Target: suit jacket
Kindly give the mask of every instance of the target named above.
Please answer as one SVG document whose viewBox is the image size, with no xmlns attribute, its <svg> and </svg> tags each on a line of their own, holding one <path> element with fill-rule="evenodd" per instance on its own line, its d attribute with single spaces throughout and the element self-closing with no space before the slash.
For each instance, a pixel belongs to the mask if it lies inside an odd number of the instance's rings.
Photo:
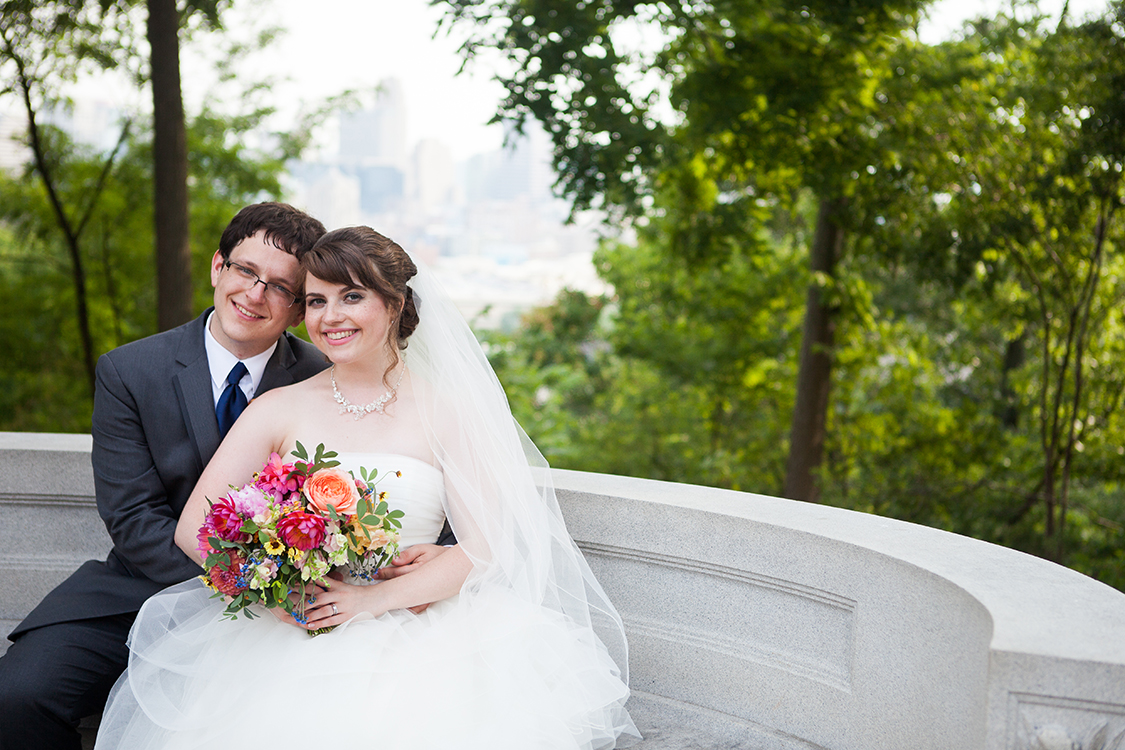
<svg viewBox="0 0 1125 750">
<path fill-rule="evenodd" d="M 47 596 L 12 633 L 11 637 L 46 624 L 135 612 L 147 598 L 165 587 L 201 574 L 202 570 L 174 544 L 174 529 L 194 485 L 221 441 L 215 412 L 210 373 L 204 342 L 204 328 L 209 310 L 195 320 L 177 328 L 124 345 L 100 357 L 96 369 L 92 458 L 97 506 L 114 545 L 105 561 L 88 561 Z M 304 380 L 328 366 L 323 355 L 313 346 L 286 332 L 270 358 L 256 393 Z"/>
</svg>

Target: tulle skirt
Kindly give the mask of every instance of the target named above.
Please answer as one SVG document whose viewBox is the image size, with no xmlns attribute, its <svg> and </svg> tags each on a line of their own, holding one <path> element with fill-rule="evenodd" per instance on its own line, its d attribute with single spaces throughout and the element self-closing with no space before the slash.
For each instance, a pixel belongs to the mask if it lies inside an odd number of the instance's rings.
<svg viewBox="0 0 1125 750">
<path fill-rule="evenodd" d="M 612 660 L 588 628 L 579 628 L 557 613 L 522 601 L 503 591 L 462 596 L 435 604 L 420 615 L 402 611 L 350 622 L 316 638 L 265 613 L 260 618 L 229 620 L 220 616 L 224 605 L 196 580 L 170 588 L 146 602 L 130 635 L 130 665 L 114 688 L 102 718 L 96 749 L 105 750 L 268 747 L 272 750 L 326 746 L 385 750 L 612 749 L 619 734 L 637 734 L 624 706 L 629 692 Z"/>
</svg>

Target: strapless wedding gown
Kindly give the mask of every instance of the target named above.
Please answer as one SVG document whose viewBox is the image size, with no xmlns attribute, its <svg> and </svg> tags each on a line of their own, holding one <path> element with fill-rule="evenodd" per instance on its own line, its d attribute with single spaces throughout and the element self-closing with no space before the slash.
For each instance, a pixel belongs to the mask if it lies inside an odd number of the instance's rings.
<svg viewBox="0 0 1125 750">
<path fill-rule="evenodd" d="M 147 600 L 130 635 L 130 665 L 115 687 L 102 719 L 96 749 L 283 748 L 341 747 L 351 750 L 459 750 L 611 748 L 621 731 L 636 732 L 623 707 L 629 694 L 608 654 L 588 629 L 579 628 L 558 614 L 501 591 L 460 595 L 474 598 L 466 607 L 451 599 L 436 603 L 418 616 L 400 609 L 377 618 L 357 619 L 316 638 L 265 613 L 255 620 L 221 618 L 225 604 L 195 580 L 171 588 Z M 442 472 L 428 464 L 402 455 L 340 455 L 341 462 L 356 473 L 359 465 L 380 470 L 390 506 L 405 511 L 400 547 L 437 540 L 444 521 Z"/>
</svg>

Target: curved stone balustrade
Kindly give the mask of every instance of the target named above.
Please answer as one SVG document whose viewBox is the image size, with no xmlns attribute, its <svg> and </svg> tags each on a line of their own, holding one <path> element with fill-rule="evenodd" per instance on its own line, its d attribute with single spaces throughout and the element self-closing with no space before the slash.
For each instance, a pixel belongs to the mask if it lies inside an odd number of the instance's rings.
<svg viewBox="0 0 1125 750">
<path fill-rule="evenodd" d="M 560 471 L 553 474 L 568 526 L 624 618 L 630 639 L 631 709 L 646 735 L 642 748 L 716 748 L 900 750 L 1125 750 L 1125 595 L 1064 567 L 987 543 L 886 518 L 757 495 L 623 477 Z M 0 433 L 0 620 L 8 631 L 45 592 L 86 559 L 103 556 L 110 545 L 93 506 L 88 436 Z"/>
</svg>

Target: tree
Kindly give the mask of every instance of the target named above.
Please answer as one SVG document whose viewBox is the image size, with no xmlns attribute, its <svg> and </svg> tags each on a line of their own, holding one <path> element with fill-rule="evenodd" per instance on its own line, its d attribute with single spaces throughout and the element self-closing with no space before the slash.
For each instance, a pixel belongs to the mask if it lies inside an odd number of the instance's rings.
<svg viewBox="0 0 1125 750">
<path fill-rule="evenodd" d="M 1125 163 L 1125 109 L 1120 96 L 1125 49 L 1119 18 L 1106 17 L 1072 27 L 1063 20 L 1055 31 L 1044 31 L 1042 17 L 1020 25 L 1002 18 L 980 25 L 975 38 L 995 67 L 989 92 L 990 115 L 977 130 L 975 144 L 956 144 L 961 167 L 948 209 L 963 229 L 964 243 L 989 264 L 992 277 L 1015 280 L 1012 307 L 1026 327 L 1010 334 L 1012 342 L 1036 341 L 1038 351 L 1031 357 L 1039 372 L 1027 382 L 1037 394 L 1027 410 L 1037 418 L 1041 474 L 1015 518 L 1041 503 L 1045 514 L 1045 554 L 1063 560 L 1072 472 L 1087 435 L 1120 401 L 1120 390 L 1099 393 L 1097 364 L 1105 359 L 1109 320 L 1121 303 L 1125 286 L 1115 280 L 1121 260 L 1115 253 L 1125 236 L 1116 221 L 1124 197 L 1121 172 Z"/>
<path fill-rule="evenodd" d="M 1119 85 L 1121 26 L 1112 18 L 1056 27 L 1042 16 L 1020 21 L 1003 16 L 977 21 L 960 39 L 933 47 L 905 49 L 894 65 L 903 72 L 875 93 L 894 105 L 880 138 L 897 157 L 882 171 L 884 199 L 863 211 L 854 260 L 881 257 L 881 263 L 857 270 L 874 288 L 873 322 L 862 335 L 886 341 L 863 354 L 839 351 L 848 384 L 864 393 L 864 402 L 838 413 L 829 463 L 834 503 L 850 478 L 876 510 L 980 536 L 1066 562 L 1069 550 L 1099 538 L 1121 540 L 1121 505 L 1108 500 L 1121 475 L 1113 457 L 1124 438 L 1113 422 L 1122 395 L 1120 306 L 1123 301 L 1121 231 L 1115 219 L 1122 197 Z M 1081 552 L 1084 568 L 1120 585 L 1122 568 Z M 938 434 L 957 448 L 956 462 L 941 457 L 940 443 L 914 442 Z M 909 412 L 899 399 L 907 391 L 897 382 L 914 386 Z M 1083 498 L 1078 510 L 1070 494 Z"/>
<path fill-rule="evenodd" d="M 181 23 L 192 15 L 202 18 L 206 27 L 220 29 L 219 11 L 223 0 L 187 0 L 183 15 L 178 11 L 176 0 L 146 0 L 147 15 L 146 34 L 150 50 L 150 77 L 153 106 L 153 149 L 155 245 L 158 298 L 158 328 L 165 331 L 193 318 L 188 176 L 188 146 L 180 77 L 179 48 Z"/>
<path fill-rule="evenodd" d="M 741 238 L 739 215 L 751 215 L 762 199 L 791 204 L 802 188 L 816 197 L 815 230 L 809 235 L 809 283 L 784 495 L 815 500 L 815 478 L 823 450 L 837 311 L 832 299 L 837 266 L 844 250 L 857 178 L 881 160 L 878 144 L 880 105 L 872 96 L 881 79 L 890 75 L 886 57 L 904 39 L 920 0 L 863 0 L 814 2 L 797 6 L 778 2 L 580 3 L 564 7 L 547 0 L 441 0 L 453 10 L 453 21 L 471 29 L 464 51 L 470 58 L 484 46 L 500 48 L 515 69 L 499 76 L 509 91 L 496 116 L 521 123 L 534 116 L 553 137 L 560 189 L 579 208 L 596 205 L 624 214 L 644 212 L 659 191 L 676 192 L 678 200 L 663 203 L 678 221 L 677 246 L 696 259 L 724 250 Z M 662 40 L 659 52 L 629 51 L 625 38 L 640 27 Z M 660 118 L 663 90 L 673 111 Z"/>
<path fill-rule="evenodd" d="M 776 298 L 775 332 L 793 312 L 791 276 L 766 276 L 773 299 L 728 263 L 752 258 L 757 273 L 786 266 L 792 247 L 810 248 L 829 195 L 841 241 L 831 270 L 806 276 L 835 325 L 830 356 L 833 385 L 818 489 L 822 500 L 969 534 L 1061 560 L 1114 585 L 1125 586 L 1124 419 L 1120 408 L 1125 388 L 1125 262 L 1117 209 L 1121 202 L 1121 18 L 1056 26 L 1044 17 L 980 19 L 954 41 L 928 47 L 904 31 L 835 59 L 843 73 L 828 76 L 827 52 L 801 40 L 792 16 L 764 14 L 765 3 L 715 4 L 712 26 L 670 23 L 686 4 L 619 10 L 612 2 L 563 8 L 549 3 L 462 3 L 458 19 L 493 23 L 469 41 L 468 53 L 490 33 L 515 63 L 498 117 L 534 117 L 554 127 L 559 184 L 578 208 L 597 204 L 638 227 L 637 246 L 602 249 L 598 270 L 616 292 L 596 335 L 607 347 L 597 367 L 569 368 L 530 410 L 550 419 L 560 453 L 572 468 L 762 489 L 763 476 L 781 483 L 776 451 L 733 453 L 729 446 L 785 434 L 775 415 L 791 397 L 751 400 L 764 372 L 781 379 L 794 373 L 795 345 L 754 351 L 728 333 L 741 323 L 745 338 L 764 344 L 774 331 L 722 315 L 743 291 L 741 310 L 755 312 Z M 621 39 L 639 17 L 668 31 L 647 59 L 627 58 Z M 626 84 L 658 75 L 675 106 L 657 118 L 659 91 L 648 99 Z M 569 413 L 552 400 L 588 394 L 596 408 Z M 524 382 L 539 383 L 551 367 L 525 367 Z M 820 17 L 811 28 L 841 30 Z M 519 333 L 507 360 L 518 361 Z M 831 8 L 805 9 L 831 19 Z"/>
<path fill-rule="evenodd" d="M 27 133 L 35 170 L 42 181 L 55 222 L 68 250 L 76 316 L 81 343 L 81 355 L 91 396 L 93 391 L 95 350 L 91 333 L 86 269 L 83 258 L 83 238 L 121 145 L 128 136 L 128 122 L 123 126 L 118 144 L 105 159 L 95 179 L 64 190 L 59 173 L 65 171 L 65 152 L 55 146 L 64 142 L 57 131 L 43 126 L 39 121 L 43 110 L 59 104 L 58 86 L 73 80 L 84 67 L 90 65 L 105 67 L 115 64 L 120 38 L 103 32 L 103 23 L 114 18 L 112 7 L 99 14 L 84 8 L 81 3 L 43 4 L 10 0 L 0 7 L 0 66 L 11 71 L 10 83 L 0 90 L 0 94 L 16 93 L 27 116 Z"/>
<path fill-rule="evenodd" d="M 155 245 L 159 330 L 167 330 L 190 320 L 192 316 L 191 273 L 191 258 L 189 232 L 188 167 L 187 139 L 179 69 L 179 16 L 175 0 L 147 0 L 147 18 L 146 33 L 150 48 L 151 87 L 153 106 L 153 150 Z"/>
</svg>

